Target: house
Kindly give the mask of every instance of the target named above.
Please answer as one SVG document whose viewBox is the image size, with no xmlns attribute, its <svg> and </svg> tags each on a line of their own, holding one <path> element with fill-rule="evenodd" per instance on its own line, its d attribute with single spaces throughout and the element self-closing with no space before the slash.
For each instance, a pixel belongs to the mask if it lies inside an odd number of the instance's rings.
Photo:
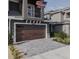
<svg viewBox="0 0 79 59">
<path fill-rule="evenodd" d="M 9 22 L 8 29 L 9 33 L 13 34 L 12 35 L 13 41 L 13 43 L 17 43 L 22 42 L 26 40 L 30 40 L 43 38 L 47 38 L 47 26 L 44 22 L 44 7 L 46 6 L 43 6 L 47 3 L 43 0 L 8 0 L 9 4 L 8 11 L 8 24 Z"/>
<path fill-rule="evenodd" d="M 8 31 L 12 36 L 13 42 L 14 44 L 23 42 L 27 40 L 31 40 L 38 39 L 47 38 L 45 39 L 50 38 L 51 31 L 52 32 L 61 32 L 61 31 L 65 32 L 68 36 L 70 32 L 70 8 L 66 8 L 57 10 L 49 11 L 48 13 L 44 14 L 44 10 L 46 2 L 43 0 L 8 0 L 9 4 L 8 11 Z"/>
<path fill-rule="evenodd" d="M 45 12 L 44 18 L 45 16 L 45 22 L 47 22 L 49 26 L 49 30 L 50 32 L 48 33 L 53 32 L 63 32 L 67 34 L 68 35 L 70 35 L 70 8 L 68 6 L 67 8 L 59 9 L 50 11 L 46 13 Z"/>
</svg>

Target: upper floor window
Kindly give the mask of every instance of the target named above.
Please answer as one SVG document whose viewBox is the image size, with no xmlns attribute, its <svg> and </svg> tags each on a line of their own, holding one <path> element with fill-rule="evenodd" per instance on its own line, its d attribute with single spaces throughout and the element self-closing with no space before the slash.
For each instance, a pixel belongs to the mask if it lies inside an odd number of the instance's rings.
<svg viewBox="0 0 79 59">
<path fill-rule="evenodd" d="M 43 11 L 42 8 L 38 8 L 34 5 L 32 4 L 28 4 L 28 16 L 34 17 L 41 18 L 42 16 Z"/>
<path fill-rule="evenodd" d="M 28 16 L 34 16 L 34 5 L 29 4 L 28 7 Z"/>
<path fill-rule="evenodd" d="M 9 1 L 8 11 L 8 15 L 11 16 L 18 16 L 22 14 L 22 1 L 18 1 L 20 2 L 18 3 L 19 2 Z"/>
</svg>

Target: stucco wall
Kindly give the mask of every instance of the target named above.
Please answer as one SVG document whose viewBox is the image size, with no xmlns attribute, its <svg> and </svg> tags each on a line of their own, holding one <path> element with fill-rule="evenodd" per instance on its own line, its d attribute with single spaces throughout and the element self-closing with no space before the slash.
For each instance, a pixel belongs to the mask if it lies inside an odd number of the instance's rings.
<svg viewBox="0 0 79 59">
<path fill-rule="evenodd" d="M 66 24 L 67 25 L 63 25 L 63 32 L 67 34 L 68 35 L 70 35 L 70 25 Z"/>
<path fill-rule="evenodd" d="M 68 20 L 69 22 L 70 18 L 67 18 L 67 17 L 66 13 L 70 12 L 70 10 L 67 10 L 63 12 L 65 12 L 64 17 L 63 21 L 64 20 Z"/>
<path fill-rule="evenodd" d="M 61 13 L 57 13 L 52 15 L 51 16 L 51 20 L 54 22 L 60 22 L 61 20 Z"/>
</svg>

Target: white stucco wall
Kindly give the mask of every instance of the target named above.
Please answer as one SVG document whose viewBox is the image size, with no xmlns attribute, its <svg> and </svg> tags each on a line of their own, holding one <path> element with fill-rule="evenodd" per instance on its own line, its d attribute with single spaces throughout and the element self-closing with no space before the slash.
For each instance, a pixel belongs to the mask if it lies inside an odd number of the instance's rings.
<svg viewBox="0 0 79 59">
<path fill-rule="evenodd" d="M 68 20 L 69 22 L 70 18 L 67 18 L 67 17 L 66 13 L 70 12 L 70 10 L 65 10 L 67 11 L 63 11 L 65 12 L 64 16 L 64 20 Z"/>
<path fill-rule="evenodd" d="M 48 14 L 43 17 L 48 19 L 46 20 L 50 20 L 50 14 Z"/>
<path fill-rule="evenodd" d="M 68 35 L 70 35 L 70 25 L 63 25 L 63 32 L 67 34 Z"/>
<path fill-rule="evenodd" d="M 57 13 L 52 15 L 51 16 L 51 20 L 54 22 L 60 22 L 61 20 L 61 13 Z"/>
<path fill-rule="evenodd" d="M 67 13 L 69 13 L 70 12 L 70 10 L 65 10 L 66 11 L 58 12 L 58 13 L 52 13 L 52 15 L 50 16 L 51 17 L 51 21 L 53 21 L 53 22 L 69 21 L 70 20 L 70 18 L 67 18 Z M 46 17 L 47 15 L 45 15 Z M 62 12 L 63 12 L 63 13 Z M 64 14 L 63 14 L 64 13 Z M 49 15 L 49 14 L 48 14 Z M 49 18 L 49 17 L 48 18 Z"/>
</svg>

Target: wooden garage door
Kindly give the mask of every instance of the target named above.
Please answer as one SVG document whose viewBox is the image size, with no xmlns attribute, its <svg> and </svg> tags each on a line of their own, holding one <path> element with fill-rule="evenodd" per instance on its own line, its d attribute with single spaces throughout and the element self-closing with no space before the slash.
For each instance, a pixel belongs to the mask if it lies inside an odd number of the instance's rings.
<svg viewBox="0 0 79 59">
<path fill-rule="evenodd" d="M 36 39 L 45 38 L 45 28 L 46 30 L 45 25 L 34 25 L 22 24 L 17 24 L 16 27 L 16 42 L 18 42 L 26 40 L 32 40 Z"/>
</svg>

